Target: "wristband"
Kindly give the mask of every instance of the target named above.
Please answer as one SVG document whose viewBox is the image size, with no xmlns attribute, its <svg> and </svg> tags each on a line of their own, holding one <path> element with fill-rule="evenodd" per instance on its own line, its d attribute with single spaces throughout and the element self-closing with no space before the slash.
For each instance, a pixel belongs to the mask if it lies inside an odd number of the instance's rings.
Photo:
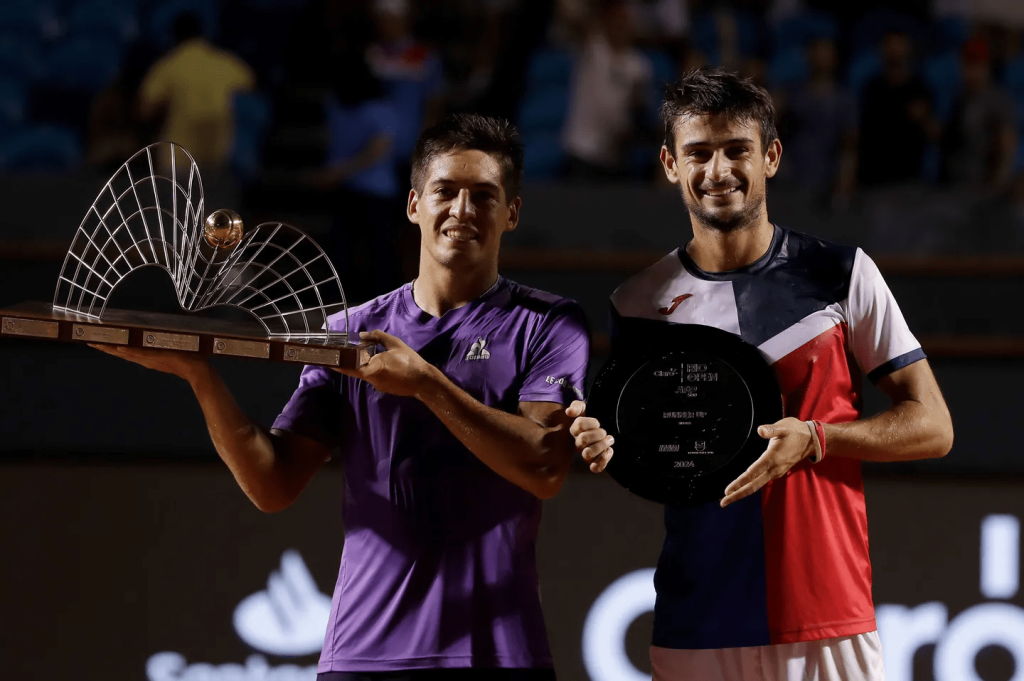
<svg viewBox="0 0 1024 681">
<path fill-rule="evenodd" d="M 826 445 L 823 424 L 819 421 L 814 420 L 804 422 L 808 425 L 815 448 L 815 454 L 810 457 L 812 463 L 818 463 L 824 458 L 826 451 Z"/>
</svg>

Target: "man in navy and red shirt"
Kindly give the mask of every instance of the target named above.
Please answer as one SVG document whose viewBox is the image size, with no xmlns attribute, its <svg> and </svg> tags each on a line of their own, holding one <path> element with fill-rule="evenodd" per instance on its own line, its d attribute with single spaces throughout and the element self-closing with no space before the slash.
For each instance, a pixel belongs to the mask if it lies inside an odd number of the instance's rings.
<svg viewBox="0 0 1024 681">
<path fill-rule="evenodd" d="M 765 204 L 765 182 L 779 167 L 782 148 L 775 130 L 773 106 L 767 92 L 728 72 L 698 69 L 667 90 L 662 111 L 667 136 L 660 155 L 667 178 L 679 188 L 692 222 L 694 239 L 623 284 L 612 296 L 613 348 L 654 332 L 665 323 L 700 324 L 726 330 L 757 347 L 775 372 L 782 394 L 786 419 L 757 428 L 767 445 L 765 453 L 723 491 L 721 502 L 665 507 L 666 537 L 654 580 L 657 594 L 651 658 L 655 679 L 714 681 L 880 681 L 885 678 L 874 615 L 861 461 L 900 461 L 945 455 L 953 444 L 950 417 L 925 356 L 873 261 L 861 250 L 832 244 L 770 223 Z M 595 419 L 581 415 L 571 429 L 593 471 L 602 471 L 613 454 L 612 440 Z M 861 419 L 862 377 L 866 375 L 889 396 L 892 408 L 872 418 Z"/>
<path fill-rule="evenodd" d="M 589 342 L 581 309 L 574 302 L 516 284 L 498 275 L 499 239 L 517 226 L 521 204 L 518 194 L 523 156 L 514 129 L 505 122 L 477 116 L 456 116 L 425 132 L 415 150 L 408 216 L 422 230 L 419 275 L 413 282 L 349 311 L 350 328 L 386 348 L 361 369 L 338 371 L 306 366 L 297 389 L 269 432 L 256 427 L 237 407 L 224 385 L 204 360 L 178 353 L 117 349 L 113 353 L 188 379 L 203 409 L 214 444 L 247 495 L 265 512 L 287 507 L 336 448 L 346 466 L 343 514 L 347 534 L 317 677 L 322 681 L 455 679 L 544 680 L 555 678 L 539 598 L 535 554 L 542 500 L 556 494 L 565 478 L 575 451 L 566 405 L 579 396 L 586 376 Z"/>
</svg>

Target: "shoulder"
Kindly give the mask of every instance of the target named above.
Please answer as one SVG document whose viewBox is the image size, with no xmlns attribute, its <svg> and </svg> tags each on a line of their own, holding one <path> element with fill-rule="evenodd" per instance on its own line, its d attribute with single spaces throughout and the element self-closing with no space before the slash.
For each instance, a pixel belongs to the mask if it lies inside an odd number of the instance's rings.
<svg viewBox="0 0 1024 681">
<path fill-rule="evenodd" d="M 522 310 L 528 315 L 544 318 L 571 315 L 582 315 L 582 308 L 575 300 L 545 291 L 523 285 L 511 280 L 505 280 L 508 288 L 510 305 Z"/>
<path fill-rule="evenodd" d="M 386 321 L 395 313 L 397 307 L 403 305 L 402 297 L 405 286 L 399 288 L 356 306 L 348 308 L 347 313 L 349 328 L 362 330 L 386 326 Z M 346 310 L 342 310 L 332 315 L 328 319 L 329 328 L 333 331 L 345 331 Z"/>
<path fill-rule="evenodd" d="M 634 316 L 641 310 L 635 309 L 641 307 L 646 311 L 650 300 L 664 290 L 668 284 L 686 275 L 686 271 L 679 259 L 678 249 L 674 249 L 651 266 L 629 278 L 614 291 L 611 297 L 611 303 L 618 313 L 625 316 Z"/>
<path fill-rule="evenodd" d="M 784 249 L 785 261 L 805 271 L 811 276 L 850 277 L 859 248 L 855 247 L 832 243 L 814 236 L 793 230 L 787 229 Z"/>
</svg>

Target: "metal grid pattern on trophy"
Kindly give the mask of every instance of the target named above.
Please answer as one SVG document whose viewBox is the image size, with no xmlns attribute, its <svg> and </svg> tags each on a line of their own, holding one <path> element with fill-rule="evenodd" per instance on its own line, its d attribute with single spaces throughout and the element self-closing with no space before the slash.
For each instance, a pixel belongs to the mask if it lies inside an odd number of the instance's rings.
<svg viewBox="0 0 1024 681">
<path fill-rule="evenodd" d="M 159 266 L 171 274 L 180 304 L 186 309 L 190 308 L 187 292 L 194 265 L 201 258 L 198 226 L 204 215 L 203 190 L 198 168 L 186 150 L 172 143 L 162 142 L 145 147 L 125 162 L 103 187 L 78 228 L 62 268 L 54 298 L 54 307 L 95 318 L 100 317 L 114 288 L 132 271 L 145 266 Z"/>
<path fill-rule="evenodd" d="M 243 309 L 257 318 L 269 334 L 293 339 L 344 344 L 348 339 L 347 303 L 337 273 L 321 247 L 300 229 L 281 223 L 265 223 L 244 234 L 241 219 L 231 211 L 217 210 L 204 222 L 204 195 L 198 167 L 185 149 L 170 142 L 159 142 L 136 153 L 106 183 L 83 220 L 68 251 L 54 297 L 53 308 L 100 319 L 113 289 L 132 271 L 145 266 L 159 266 L 171 275 L 179 303 L 184 310 L 196 311 L 223 304 Z M 327 317 L 337 311 L 345 311 L 344 332 L 327 331 Z"/>
<path fill-rule="evenodd" d="M 344 292 L 332 263 L 318 244 L 303 232 L 286 223 L 262 223 L 244 236 L 228 257 L 213 284 L 201 301 L 203 307 L 229 305 L 246 310 L 258 318 L 271 336 L 281 336 L 296 340 L 345 343 L 348 339 L 347 305 Z M 343 310 L 345 314 L 344 332 L 327 332 L 327 317 Z"/>
</svg>

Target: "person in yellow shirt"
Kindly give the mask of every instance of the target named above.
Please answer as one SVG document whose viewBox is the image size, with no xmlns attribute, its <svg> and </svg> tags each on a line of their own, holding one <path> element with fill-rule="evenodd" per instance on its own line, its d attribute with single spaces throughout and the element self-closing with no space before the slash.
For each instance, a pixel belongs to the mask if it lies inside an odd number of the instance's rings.
<svg viewBox="0 0 1024 681">
<path fill-rule="evenodd" d="M 140 115 L 146 120 L 163 117 L 162 139 L 179 144 L 192 154 L 201 169 L 219 169 L 226 164 L 234 136 L 232 101 L 233 93 L 252 89 L 256 83 L 253 71 L 243 60 L 231 53 L 213 46 L 203 37 L 200 18 L 192 12 L 184 12 L 174 22 L 175 47 L 154 64 L 143 80 L 139 92 Z"/>
</svg>

